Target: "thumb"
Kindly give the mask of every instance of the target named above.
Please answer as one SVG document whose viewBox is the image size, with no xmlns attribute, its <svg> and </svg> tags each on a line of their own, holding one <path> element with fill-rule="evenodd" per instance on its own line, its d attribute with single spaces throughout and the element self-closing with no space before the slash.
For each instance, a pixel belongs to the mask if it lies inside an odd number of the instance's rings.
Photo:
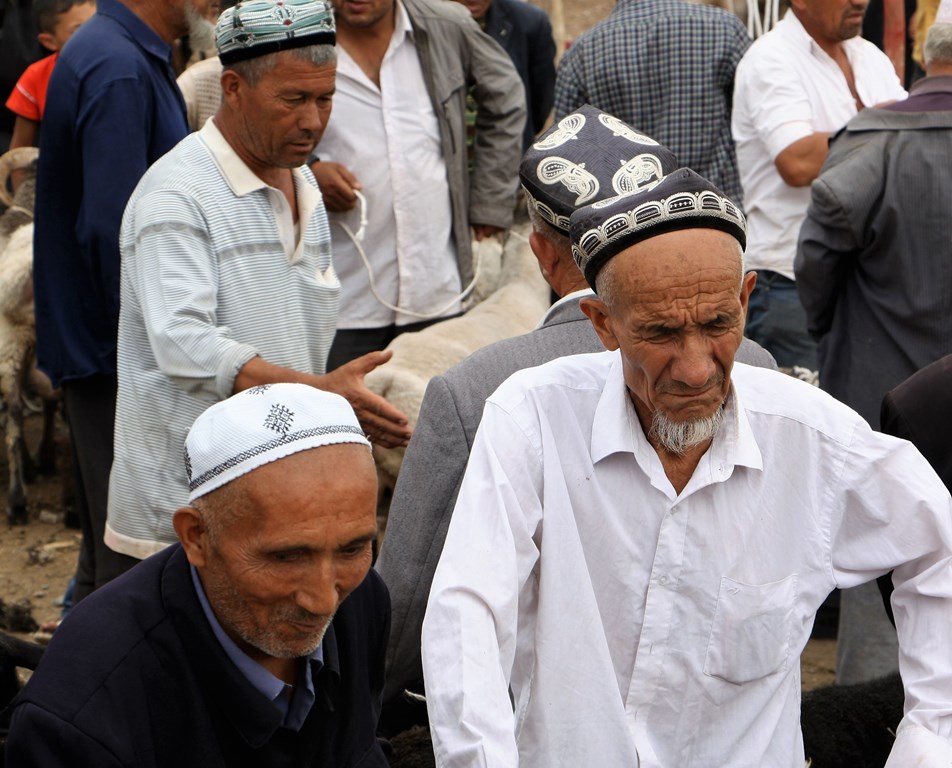
<svg viewBox="0 0 952 768">
<path fill-rule="evenodd" d="M 367 353 L 355 359 L 353 363 L 355 367 L 361 375 L 368 373 L 377 367 L 389 361 L 394 353 L 390 350 L 382 350 Z"/>
</svg>

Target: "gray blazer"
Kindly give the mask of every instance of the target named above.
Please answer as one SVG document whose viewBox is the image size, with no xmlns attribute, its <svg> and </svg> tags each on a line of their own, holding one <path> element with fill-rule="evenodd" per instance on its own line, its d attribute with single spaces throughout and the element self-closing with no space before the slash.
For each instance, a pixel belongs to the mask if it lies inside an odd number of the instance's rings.
<svg viewBox="0 0 952 768">
<path fill-rule="evenodd" d="M 541 327 L 525 335 L 503 340 L 478 351 L 443 375 L 432 378 L 427 387 L 416 426 L 404 458 L 390 508 L 384 543 L 375 566 L 390 590 L 392 605 L 391 631 L 387 654 L 384 702 L 396 697 L 406 688 L 422 690 L 421 631 L 431 583 L 438 564 L 461 482 L 483 411 L 485 400 L 514 372 L 569 355 L 597 352 L 605 350 L 588 319 L 581 311 L 577 297 L 551 309 Z M 772 356 L 755 343 L 745 338 L 737 355 L 737 361 L 776 369 Z"/>
</svg>

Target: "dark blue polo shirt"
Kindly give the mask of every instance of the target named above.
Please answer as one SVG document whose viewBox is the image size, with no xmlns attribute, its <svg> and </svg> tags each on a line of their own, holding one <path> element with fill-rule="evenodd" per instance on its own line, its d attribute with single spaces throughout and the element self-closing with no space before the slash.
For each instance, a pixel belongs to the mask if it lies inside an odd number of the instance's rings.
<svg viewBox="0 0 952 768">
<path fill-rule="evenodd" d="M 171 67 L 171 47 L 118 0 L 98 0 L 98 12 L 76 33 L 63 50 L 51 77 L 41 129 L 34 244 L 34 270 L 38 362 L 55 383 L 115 373 L 120 281 L 119 230 L 126 202 L 146 169 L 188 134 L 185 106 Z"/>
</svg>

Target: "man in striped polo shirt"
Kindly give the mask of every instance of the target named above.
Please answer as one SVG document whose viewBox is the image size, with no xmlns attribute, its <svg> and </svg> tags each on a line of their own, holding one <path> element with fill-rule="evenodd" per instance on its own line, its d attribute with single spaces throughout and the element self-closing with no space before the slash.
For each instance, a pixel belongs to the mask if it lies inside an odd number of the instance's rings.
<svg viewBox="0 0 952 768">
<path fill-rule="evenodd" d="M 304 161 L 319 141 L 330 114 L 336 69 L 333 11 L 325 0 L 254 0 L 224 12 L 217 26 L 217 42 L 223 69 L 223 106 L 201 131 L 185 139 L 148 172 L 132 196 L 123 223 L 116 456 L 110 482 L 106 543 L 115 550 L 142 559 L 175 541 L 171 513 L 188 498 L 186 478 L 181 466 L 181 447 L 189 425 L 210 404 L 258 384 L 299 381 L 346 396 L 370 439 L 388 447 L 405 444 L 410 434 L 404 415 L 364 387 L 362 376 L 389 358 L 385 353 L 369 354 L 325 376 L 326 355 L 336 330 L 340 285 L 332 264 L 329 229 L 320 193 Z"/>
</svg>

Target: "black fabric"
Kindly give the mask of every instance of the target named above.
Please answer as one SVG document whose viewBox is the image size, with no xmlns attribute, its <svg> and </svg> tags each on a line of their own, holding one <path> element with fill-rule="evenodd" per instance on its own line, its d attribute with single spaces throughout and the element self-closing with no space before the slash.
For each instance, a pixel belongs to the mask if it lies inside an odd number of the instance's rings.
<svg viewBox="0 0 952 768">
<path fill-rule="evenodd" d="M 79 768 L 221 768 L 225 766 L 381 768 L 388 763 L 375 731 L 383 680 L 383 663 L 389 627 L 389 598 L 380 578 L 373 571 L 342 605 L 325 637 L 324 667 L 314 681 L 317 700 L 299 734 L 281 728 L 281 714 L 266 697 L 253 688 L 220 648 L 194 592 L 186 558 L 179 544 L 146 560 L 78 605 L 58 630 L 35 674 L 16 700 L 7 749 L 8 764 L 28 768 L 67 766 Z"/>
<path fill-rule="evenodd" d="M 31 0 L 0 0 L 0 104 L 4 104 L 27 66 L 50 53 L 40 45 L 37 39 L 37 30 L 32 18 Z M 13 113 L 4 107 L 0 109 L 0 153 L 5 152 L 8 147 L 15 117 Z"/>
<path fill-rule="evenodd" d="M 912 442 L 933 468 L 948 489 L 952 492 L 952 443 L 949 439 L 949 433 L 952 428 L 952 355 L 948 355 L 923 368 L 886 394 L 883 401 L 880 418 L 882 432 Z M 878 578 L 877 582 L 890 620 L 894 622 L 890 599 L 893 589 L 891 572 Z"/>
<path fill-rule="evenodd" d="M 556 74 L 555 63 L 556 48 L 548 16 L 544 10 L 521 0 L 492 0 L 485 16 L 485 32 L 504 49 L 512 61 L 525 87 L 527 107 L 527 116 L 523 139 L 523 151 L 527 150 L 535 136 L 543 129 L 553 107 Z"/>
</svg>

